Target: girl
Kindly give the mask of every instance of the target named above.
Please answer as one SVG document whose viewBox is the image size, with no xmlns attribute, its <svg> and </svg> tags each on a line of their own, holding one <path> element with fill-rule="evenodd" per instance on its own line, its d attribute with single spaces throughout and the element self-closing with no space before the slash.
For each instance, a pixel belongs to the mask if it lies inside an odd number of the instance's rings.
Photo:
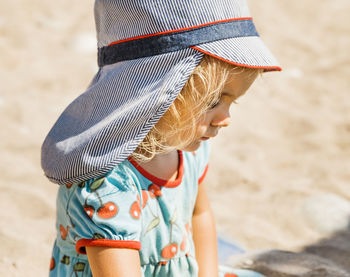
<svg viewBox="0 0 350 277">
<path fill-rule="evenodd" d="M 229 106 L 248 89 L 261 71 L 280 70 L 278 64 L 258 36 L 244 1 L 209 0 L 205 1 L 116 1 L 96 0 L 95 15 L 98 37 L 100 70 L 85 93 L 72 102 L 62 114 L 46 138 L 42 148 L 42 164 L 47 178 L 61 185 L 58 193 L 57 204 L 57 226 L 58 234 L 53 251 L 50 276 L 184 276 L 218 276 L 216 237 L 214 221 L 204 186 L 200 184 L 204 178 L 208 167 L 209 146 L 208 140 L 216 136 L 220 128 L 228 126 L 230 121 Z M 241 276 L 262 276 L 255 272 L 232 271 Z"/>
</svg>

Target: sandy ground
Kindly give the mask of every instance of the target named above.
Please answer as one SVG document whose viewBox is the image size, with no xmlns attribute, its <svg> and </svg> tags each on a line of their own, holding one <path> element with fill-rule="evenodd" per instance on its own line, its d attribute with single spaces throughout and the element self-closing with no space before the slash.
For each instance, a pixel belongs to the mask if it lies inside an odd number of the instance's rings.
<svg viewBox="0 0 350 277">
<path fill-rule="evenodd" d="M 350 54 L 350 2 L 346 0 L 313 0 L 303 1 L 271 0 L 257 1 L 249 0 L 250 7 L 261 35 L 280 61 L 284 69 L 281 73 L 270 73 L 262 76 L 232 110 L 232 125 L 214 140 L 211 167 L 206 181 L 219 230 L 234 238 L 247 249 L 252 251 L 274 248 L 296 251 L 323 238 L 331 237 L 332 232 L 350 226 Z M 21 0 L 3 0 L 1 4 L 0 27 L 0 122 L 2 127 L 0 146 L 0 276 L 47 276 L 51 249 L 55 234 L 55 197 L 57 186 L 45 179 L 40 167 L 40 148 L 42 141 L 64 107 L 84 90 L 96 71 L 95 33 L 93 19 L 93 2 Z"/>
</svg>

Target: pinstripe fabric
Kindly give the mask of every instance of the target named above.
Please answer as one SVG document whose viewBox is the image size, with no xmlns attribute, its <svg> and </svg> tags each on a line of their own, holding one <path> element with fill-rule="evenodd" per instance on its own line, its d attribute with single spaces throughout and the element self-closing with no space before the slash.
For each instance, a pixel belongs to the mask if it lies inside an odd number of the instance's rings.
<svg viewBox="0 0 350 277">
<path fill-rule="evenodd" d="M 70 104 L 61 115 L 47 136 L 42 146 L 42 166 L 46 175 L 50 180 L 59 184 L 76 183 L 105 174 L 131 154 L 175 99 L 195 67 L 200 61 L 204 52 L 243 66 L 255 66 L 270 70 L 279 70 L 278 63 L 259 38 L 259 36 L 232 38 L 201 44 L 194 47 L 158 55 L 119 62 L 101 67 L 87 90 Z M 162 32 L 176 30 L 228 19 L 250 17 L 249 11 L 244 0 L 136 0 L 95 0 L 95 17 L 99 49 L 120 40 Z"/>
<path fill-rule="evenodd" d="M 170 0 L 128 0 L 99 0 L 95 2 L 95 18 L 98 36 L 98 47 L 106 46 L 113 42 L 132 37 L 157 33 L 164 31 L 179 29 L 231 18 L 250 17 L 250 12 L 244 0 Z"/>
</svg>

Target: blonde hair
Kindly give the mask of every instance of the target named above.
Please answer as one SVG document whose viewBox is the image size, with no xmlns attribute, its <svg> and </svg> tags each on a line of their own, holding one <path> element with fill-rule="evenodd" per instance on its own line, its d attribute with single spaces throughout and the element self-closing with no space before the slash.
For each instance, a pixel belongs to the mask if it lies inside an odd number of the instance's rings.
<svg viewBox="0 0 350 277">
<path fill-rule="evenodd" d="M 131 156 L 135 161 L 145 162 L 151 160 L 155 155 L 168 152 L 174 149 L 180 149 L 189 144 L 194 138 L 196 134 L 196 127 L 202 115 L 212 106 L 218 102 L 221 96 L 221 92 L 230 74 L 238 74 L 247 71 L 251 71 L 251 74 L 257 76 L 261 69 L 255 69 L 236 66 L 204 54 L 203 59 L 194 70 L 178 96 L 163 116 L 147 135 Z M 168 146 L 166 142 L 175 135 L 180 137 L 178 145 Z"/>
</svg>

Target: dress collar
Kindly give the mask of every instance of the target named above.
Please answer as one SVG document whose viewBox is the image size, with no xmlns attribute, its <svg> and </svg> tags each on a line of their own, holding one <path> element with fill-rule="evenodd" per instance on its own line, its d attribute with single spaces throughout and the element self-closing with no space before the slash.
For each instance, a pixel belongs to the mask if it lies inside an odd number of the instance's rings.
<svg viewBox="0 0 350 277">
<path fill-rule="evenodd" d="M 170 187 L 176 187 L 181 184 L 184 172 L 183 159 L 183 155 L 182 151 L 178 150 L 179 161 L 178 170 L 178 174 L 176 179 L 172 181 L 159 178 L 153 175 L 140 166 L 137 162 L 130 157 L 128 159 L 129 161 L 135 168 L 137 170 L 146 178 L 151 181 L 155 184 L 159 186 Z"/>
</svg>

